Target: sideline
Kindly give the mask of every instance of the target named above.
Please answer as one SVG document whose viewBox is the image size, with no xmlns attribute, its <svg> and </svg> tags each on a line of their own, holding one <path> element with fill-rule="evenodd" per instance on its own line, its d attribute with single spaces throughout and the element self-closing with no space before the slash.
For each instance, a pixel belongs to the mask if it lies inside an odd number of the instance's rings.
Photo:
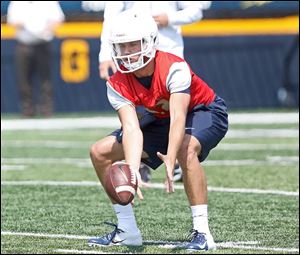
<svg viewBox="0 0 300 255">
<path fill-rule="evenodd" d="M 6 130 L 37 130 L 60 129 L 67 129 L 90 128 L 117 128 L 121 125 L 118 117 L 92 117 L 86 118 L 60 118 L 38 119 L 25 119 L 1 120 L 1 131 Z M 299 123 L 299 113 L 281 113 L 271 112 L 269 113 L 233 113 L 229 114 L 229 124 L 276 124 Z"/>
</svg>

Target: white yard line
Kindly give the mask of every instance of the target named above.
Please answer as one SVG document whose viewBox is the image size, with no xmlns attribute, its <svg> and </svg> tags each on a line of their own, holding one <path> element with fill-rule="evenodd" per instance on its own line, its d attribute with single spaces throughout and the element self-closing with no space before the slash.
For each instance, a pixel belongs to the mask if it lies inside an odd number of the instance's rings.
<svg viewBox="0 0 300 255">
<path fill-rule="evenodd" d="M 228 242 L 216 243 L 218 248 L 225 248 L 248 249 L 261 250 L 272 251 L 295 252 L 299 252 L 299 249 L 295 248 L 290 248 L 268 247 L 261 247 L 253 245 L 251 246 L 248 245 L 255 244 L 259 244 L 255 241 L 251 241 L 247 242 L 241 241 L 236 242 Z M 81 240 L 86 240 L 90 238 L 89 236 L 82 236 L 70 235 L 58 234 L 36 233 L 21 232 L 5 231 L 1 231 L 1 235 L 20 236 L 24 236 L 50 238 L 76 239 Z M 149 240 L 145 240 L 142 244 L 149 245 L 158 245 L 162 248 L 174 248 L 178 246 L 182 246 L 185 242 L 173 242 L 167 241 Z M 53 251 L 60 252 L 69 253 L 92 254 L 103 254 L 103 251 L 89 250 L 61 249 L 57 249 Z"/>
<path fill-rule="evenodd" d="M 75 254 L 131 254 L 133 253 L 128 253 L 120 252 L 116 253 L 112 252 L 105 252 L 98 250 L 99 251 L 95 250 L 83 250 L 67 249 L 56 249 L 52 251 L 59 253 L 60 254 L 66 253 Z"/>
<path fill-rule="evenodd" d="M 239 144 L 225 143 L 221 143 L 217 145 L 217 147 L 213 150 L 231 150 L 229 151 L 242 150 L 256 151 L 259 150 L 299 150 L 299 144 L 255 144 L 245 143 Z"/>
<path fill-rule="evenodd" d="M 7 231 L 2 231 L 1 229 L 1 235 L 21 236 L 39 237 L 54 238 L 72 239 L 85 240 L 86 240 L 90 238 L 89 236 L 68 235 L 64 234 L 57 234 L 39 233 L 19 232 Z"/>
<path fill-rule="evenodd" d="M 91 146 L 92 142 L 85 142 L 59 141 L 55 141 L 49 140 L 39 141 L 13 140 L 8 141 L 1 141 L 1 147 L 26 148 L 36 147 L 47 148 L 59 148 L 66 149 L 64 148 L 81 149 L 85 149 Z M 247 150 L 251 151 L 264 150 L 299 150 L 299 144 L 262 144 L 244 143 L 240 144 L 226 143 L 221 143 L 213 150 Z"/>
<path fill-rule="evenodd" d="M 23 119 L 5 120 L 1 120 L 1 130 L 34 130 L 61 129 L 93 128 L 114 128 L 119 127 L 120 123 L 119 119 L 116 117 L 90 117 L 88 118 L 62 118 L 40 119 Z M 270 113 L 229 113 L 229 123 L 232 124 L 268 124 L 291 123 L 299 123 L 299 113 L 279 113 L 274 112 Z"/>
<path fill-rule="evenodd" d="M 115 128 L 120 126 L 120 120 L 116 117 L 91 117 L 89 118 L 60 118 L 54 119 L 56 118 L 46 119 L 25 119 L 5 120 L 1 120 L 1 131 L 4 130 L 47 130 L 60 129 L 58 130 L 67 129 L 90 128 Z"/>
<path fill-rule="evenodd" d="M 94 142 L 82 142 L 62 141 L 53 141 L 49 140 L 39 141 L 13 140 L 9 140 L 11 141 L 1 141 L 1 147 L 6 147 L 25 148 L 37 147 L 46 148 L 61 148 L 63 149 L 68 148 L 77 149 L 75 148 L 82 149 L 89 148 L 92 144 Z"/>
<path fill-rule="evenodd" d="M 38 180 L 36 181 L 1 181 L 1 185 L 16 186 L 34 186 L 38 185 L 53 186 L 78 186 L 82 187 L 101 186 L 100 182 L 86 181 L 42 181 Z M 288 196 L 299 196 L 299 192 L 295 192 L 278 190 L 268 190 L 256 189 L 236 188 L 214 187 L 208 187 L 208 190 L 212 192 L 221 192 L 240 193 L 263 194 L 281 195 Z M 161 183 L 149 183 L 149 188 L 160 189 L 165 189 L 165 185 Z M 184 188 L 182 184 L 174 184 L 174 188 L 179 190 L 183 190 Z"/>
<path fill-rule="evenodd" d="M 217 247 L 222 248 L 228 248 L 239 249 L 244 250 L 242 249 L 253 250 L 260 250 L 269 251 L 286 252 L 298 252 L 299 254 L 299 249 L 297 248 L 287 248 L 269 247 L 264 247 L 254 246 L 248 245 L 250 246 L 235 244 L 234 242 L 230 242 L 228 243 L 221 243 L 217 244 Z"/>
<path fill-rule="evenodd" d="M 225 137 L 228 138 L 249 138 L 260 137 L 264 138 L 269 137 L 299 137 L 299 129 L 229 129 Z"/>
<path fill-rule="evenodd" d="M 33 158 L 27 157 L 29 158 L 1 158 L 1 164 L 42 164 L 40 163 L 49 164 L 72 164 L 85 163 L 89 163 L 92 161 L 88 158 L 53 158 L 49 157 L 45 158 Z"/>
<path fill-rule="evenodd" d="M 19 171 L 26 170 L 24 169 L 28 166 L 22 165 L 2 165 L 1 163 L 1 171 Z"/>
<path fill-rule="evenodd" d="M 299 156 L 269 156 L 262 160 L 249 159 L 231 160 L 208 160 L 203 162 L 203 166 L 238 166 L 259 165 L 271 165 L 278 164 L 283 166 L 296 165 L 299 161 Z M 78 167 L 82 167 L 84 168 L 88 167 L 92 167 L 91 159 L 87 158 L 1 158 L 1 165 L 6 164 L 23 164 L 21 165 L 28 164 L 67 164 L 74 165 Z"/>
</svg>

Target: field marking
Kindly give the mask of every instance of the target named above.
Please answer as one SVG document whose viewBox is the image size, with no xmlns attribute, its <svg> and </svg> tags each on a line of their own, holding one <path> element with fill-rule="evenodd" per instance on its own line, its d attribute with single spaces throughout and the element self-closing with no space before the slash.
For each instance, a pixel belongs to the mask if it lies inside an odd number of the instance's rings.
<svg viewBox="0 0 300 255">
<path fill-rule="evenodd" d="M 255 150 L 253 151 L 260 150 L 299 150 L 299 144 L 251 144 L 247 143 L 239 144 L 225 143 L 221 143 L 217 145 L 217 147 L 213 150 L 227 150 L 225 151 L 232 150 Z"/>
<path fill-rule="evenodd" d="M 1 171 L 19 171 L 26 170 L 24 169 L 28 166 L 22 165 L 2 165 L 1 163 Z"/>
<path fill-rule="evenodd" d="M 77 254 L 132 254 L 130 253 L 124 253 L 120 252 L 116 253 L 112 252 L 105 252 L 93 250 L 82 250 L 66 249 L 56 249 L 52 251 L 57 252 L 60 254 L 64 253 Z"/>
<path fill-rule="evenodd" d="M 1 130 L 31 130 L 64 129 L 91 128 L 116 128 L 120 126 L 120 122 L 117 116 L 111 117 L 93 117 L 79 118 L 81 117 L 73 118 L 62 118 L 40 119 L 25 119 L 1 120 Z M 291 123 L 299 123 L 299 112 L 289 113 L 283 113 L 271 112 L 269 113 L 230 113 L 228 118 L 230 124 L 268 124 Z"/>
<path fill-rule="evenodd" d="M 8 141 L 1 141 L 1 147 L 25 148 L 37 147 L 46 148 L 51 148 L 64 149 L 68 148 L 77 149 L 86 149 L 91 146 L 92 142 L 83 142 L 61 141 L 49 140 L 39 141 L 13 140 Z M 213 150 L 224 150 L 228 151 L 228 150 L 232 151 L 239 150 L 255 150 L 253 151 L 260 150 L 299 150 L 299 144 L 255 144 L 247 143 L 239 144 L 225 143 L 221 143 Z"/>
<path fill-rule="evenodd" d="M 1 181 L 1 185 L 20 186 L 26 185 L 27 186 L 36 186 L 40 185 L 53 186 L 75 186 L 86 187 L 97 186 L 101 187 L 100 182 L 86 181 L 42 181 L 36 180 L 38 181 Z M 293 196 L 299 196 L 299 192 L 284 191 L 280 190 L 268 190 L 256 189 L 236 188 L 214 187 L 208 187 L 208 191 L 214 192 L 218 192 L 241 193 L 264 194 L 278 195 Z M 165 189 L 165 185 L 161 183 L 149 183 L 149 188 Z M 180 184 L 174 184 L 174 188 L 179 190 L 183 190 L 184 186 Z"/>
<path fill-rule="evenodd" d="M 297 156 L 267 156 L 265 160 L 246 159 L 234 160 L 208 160 L 202 163 L 204 167 L 205 166 L 232 166 L 265 165 L 272 165 L 276 164 L 277 165 L 288 166 L 297 164 L 298 167 L 299 157 Z M 21 165 L 28 164 L 68 164 L 84 168 L 89 167 L 93 167 L 90 158 L 46 158 L 1 158 L 1 164 L 23 164 Z"/>
<path fill-rule="evenodd" d="M 233 129 L 229 129 L 225 136 L 227 138 L 247 138 L 264 137 L 262 138 L 269 137 L 299 137 L 299 129 Z"/>
<path fill-rule="evenodd" d="M 247 245 L 240 245 L 236 244 L 233 242 L 229 242 L 227 243 L 219 243 L 217 246 L 217 247 L 222 248 L 228 248 L 239 249 L 256 250 L 273 251 L 290 252 L 298 252 L 299 254 L 299 249 L 297 248 L 286 248 L 268 247 L 264 247 Z"/>
<path fill-rule="evenodd" d="M 55 238 L 73 239 L 77 239 L 84 240 L 91 238 L 88 236 L 70 235 L 60 234 L 55 234 L 41 233 L 37 233 L 21 232 L 3 231 L 1 231 L 1 235 L 5 235 L 20 236 L 40 237 Z"/>
<path fill-rule="evenodd" d="M 271 137 L 290 138 L 299 137 L 299 130 L 294 128 L 292 129 L 287 129 L 289 128 L 283 129 L 261 129 L 255 128 L 257 129 L 229 129 L 225 137 L 228 138 L 243 138 L 248 139 L 258 137 L 256 138 L 263 137 Z M 14 127 L 17 129 L 4 129 L 2 130 L 2 125 L 1 127 L 1 131 L 11 130 L 18 130 L 19 126 Z M 24 129 L 27 130 L 38 130 L 38 126 L 33 126 L 33 128 L 29 129 Z M 51 128 L 47 126 L 46 125 L 47 129 L 46 128 L 43 130 L 53 130 L 56 128 Z M 99 128 L 104 128 L 102 127 L 96 127 Z"/>
<path fill-rule="evenodd" d="M 270 247 L 248 246 L 248 242 L 240 241 L 236 242 L 228 242 L 216 243 L 218 248 L 225 248 L 248 249 L 263 250 L 272 251 L 295 252 L 299 252 L 299 249 L 295 248 L 288 248 Z M 91 238 L 92 237 L 86 236 L 67 235 L 59 234 L 36 233 L 23 232 L 1 231 L 1 235 L 22 236 L 38 237 L 55 238 L 73 239 L 84 240 Z M 185 243 L 183 242 L 160 241 L 154 240 L 146 240 L 142 243 L 148 245 L 154 244 L 159 245 L 168 245 L 163 248 L 168 248 L 173 247 L 169 245 L 181 246 Z M 87 251 L 91 254 L 97 254 L 93 252 L 103 252 L 93 250 L 72 250 L 62 249 L 58 249 L 54 251 L 65 251 L 68 253 L 82 253 L 86 254 Z M 259 244 L 254 241 L 250 241 L 249 244 Z"/>
</svg>

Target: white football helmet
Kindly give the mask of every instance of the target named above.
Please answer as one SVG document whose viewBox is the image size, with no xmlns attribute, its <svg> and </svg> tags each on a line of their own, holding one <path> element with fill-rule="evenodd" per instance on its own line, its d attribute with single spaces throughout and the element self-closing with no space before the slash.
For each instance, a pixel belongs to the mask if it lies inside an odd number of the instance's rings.
<svg viewBox="0 0 300 255">
<path fill-rule="evenodd" d="M 133 9 L 131 9 L 123 12 L 118 15 L 115 19 L 112 25 L 110 38 L 109 42 L 112 49 L 112 57 L 117 68 L 120 72 L 124 73 L 128 73 L 133 72 L 140 69 L 145 66 L 154 58 L 158 41 L 157 34 L 158 36 L 158 29 L 156 23 L 150 14 L 146 13 L 143 14 Z M 127 55 L 122 55 L 120 44 L 125 43 L 134 42 L 139 40 L 140 44 L 140 51 Z M 136 61 L 131 61 L 134 57 L 139 59 Z M 126 68 L 120 67 L 122 66 Z"/>
</svg>

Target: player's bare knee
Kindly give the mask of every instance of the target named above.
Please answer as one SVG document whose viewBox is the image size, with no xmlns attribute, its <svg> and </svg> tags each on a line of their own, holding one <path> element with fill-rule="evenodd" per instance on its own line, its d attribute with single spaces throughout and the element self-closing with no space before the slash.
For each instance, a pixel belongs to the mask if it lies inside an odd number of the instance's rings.
<svg viewBox="0 0 300 255">
<path fill-rule="evenodd" d="M 97 142 L 93 144 L 90 148 L 90 157 L 92 160 L 93 161 L 99 163 L 97 164 L 101 164 L 101 163 L 106 161 L 106 159 L 104 155 L 101 150 L 101 146 L 99 146 L 99 142 Z"/>
<path fill-rule="evenodd" d="M 199 149 L 198 146 L 195 146 L 189 143 L 190 144 L 187 144 L 183 143 L 177 155 L 177 158 L 182 169 L 188 169 L 189 167 L 190 162 L 191 162 L 196 158 L 194 157 L 198 157 L 198 153 Z"/>
</svg>

